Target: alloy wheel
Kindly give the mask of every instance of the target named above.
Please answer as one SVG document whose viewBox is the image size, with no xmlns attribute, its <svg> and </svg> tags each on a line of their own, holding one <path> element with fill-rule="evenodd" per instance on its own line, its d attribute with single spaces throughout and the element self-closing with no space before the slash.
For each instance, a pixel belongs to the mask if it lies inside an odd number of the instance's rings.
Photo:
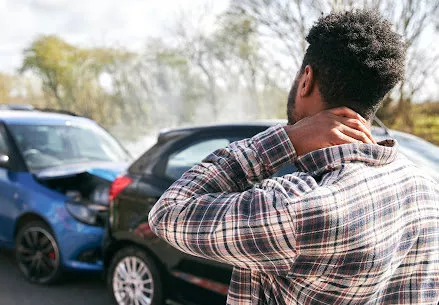
<svg viewBox="0 0 439 305">
<path fill-rule="evenodd" d="M 116 266 L 113 277 L 113 289 L 115 298 L 118 304 L 123 305 L 151 305 L 154 295 L 154 285 L 151 271 L 143 261 L 137 257 L 133 256 L 128 256 L 121 260 Z"/>
<path fill-rule="evenodd" d="M 52 235 L 45 229 L 38 227 L 29 227 L 22 233 L 17 241 L 16 248 L 16 255 L 19 267 L 29 280 L 33 282 L 44 283 L 49 281 L 58 272 L 59 264 L 59 253 L 57 245 Z"/>
</svg>

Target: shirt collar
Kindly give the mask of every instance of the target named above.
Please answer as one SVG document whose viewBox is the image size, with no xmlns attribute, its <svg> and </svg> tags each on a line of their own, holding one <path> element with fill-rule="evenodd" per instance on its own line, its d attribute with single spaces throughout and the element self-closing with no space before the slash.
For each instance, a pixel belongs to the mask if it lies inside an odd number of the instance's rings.
<svg viewBox="0 0 439 305">
<path fill-rule="evenodd" d="M 319 175 L 325 172 L 331 171 L 338 168 L 343 164 L 347 163 L 358 162 L 368 163 L 369 165 L 378 166 L 388 164 L 395 160 L 396 156 L 397 156 L 398 144 L 395 140 L 384 140 L 375 145 L 359 143 L 339 145 L 321 149 L 308 153 L 298 158 L 295 163 L 299 171 L 310 173 L 312 175 Z"/>
</svg>

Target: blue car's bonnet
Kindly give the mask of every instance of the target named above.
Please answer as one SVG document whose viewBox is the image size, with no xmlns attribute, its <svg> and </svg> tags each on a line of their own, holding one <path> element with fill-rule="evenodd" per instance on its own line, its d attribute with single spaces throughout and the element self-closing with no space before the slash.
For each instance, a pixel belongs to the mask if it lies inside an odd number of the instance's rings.
<svg viewBox="0 0 439 305">
<path fill-rule="evenodd" d="M 87 163 L 73 164 L 62 166 L 53 167 L 41 170 L 35 173 L 36 178 L 40 180 L 48 180 L 58 178 L 65 178 L 74 176 L 83 173 L 88 173 L 109 181 L 113 181 L 119 174 L 127 168 L 127 164 L 122 163 L 102 162 L 95 162 L 91 163 Z"/>
</svg>

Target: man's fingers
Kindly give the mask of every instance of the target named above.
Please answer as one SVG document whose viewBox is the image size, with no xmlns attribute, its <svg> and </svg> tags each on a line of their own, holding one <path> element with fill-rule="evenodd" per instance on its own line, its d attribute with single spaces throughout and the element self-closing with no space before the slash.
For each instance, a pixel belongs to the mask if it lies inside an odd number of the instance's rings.
<svg viewBox="0 0 439 305">
<path fill-rule="evenodd" d="M 366 135 L 374 145 L 376 142 L 373 137 L 369 129 L 360 121 L 356 119 L 352 119 L 343 117 L 337 117 L 337 118 L 341 123 L 354 129 L 356 129 L 366 134 Z"/>
<path fill-rule="evenodd" d="M 356 143 L 362 143 L 362 141 L 360 140 L 354 139 L 356 138 L 351 137 L 340 130 L 336 128 L 335 133 L 337 139 L 336 143 L 332 143 L 335 145 L 338 145 Z"/>
<path fill-rule="evenodd" d="M 342 124 L 338 128 L 341 133 L 363 143 L 369 144 L 373 144 L 372 140 L 363 132 L 359 130 Z"/>
<path fill-rule="evenodd" d="M 363 118 L 363 117 L 353 110 L 349 108 L 345 107 L 336 107 L 338 108 L 334 108 L 327 110 L 331 113 L 338 116 L 351 118 L 360 120 L 364 123 L 368 122 Z"/>
<path fill-rule="evenodd" d="M 339 107 L 320 112 L 313 116 L 307 117 L 299 121 L 285 129 L 286 130 L 291 142 L 295 148 L 298 155 L 302 155 L 321 148 L 344 144 L 355 143 L 359 143 L 376 144 L 367 125 L 367 121 L 354 111 L 346 107 Z"/>
</svg>

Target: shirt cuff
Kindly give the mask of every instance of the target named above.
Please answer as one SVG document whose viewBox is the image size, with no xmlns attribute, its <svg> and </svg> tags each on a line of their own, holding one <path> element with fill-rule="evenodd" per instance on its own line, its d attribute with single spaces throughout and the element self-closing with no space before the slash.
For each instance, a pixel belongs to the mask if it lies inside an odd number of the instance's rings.
<svg viewBox="0 0 439 305">
<path fill-rule="evenodd" d="M 269 172 L 274 173 L 276 172 L 287 163 L 294 163 L 297 159 L 297 154 L 283 126 L 279 124 L 269 128 L 265 131 L 258 134 L 252 138 L 252 140 L 257 149 L 259 155 L 263 161 L 265 167 Z"/>
</svg>

